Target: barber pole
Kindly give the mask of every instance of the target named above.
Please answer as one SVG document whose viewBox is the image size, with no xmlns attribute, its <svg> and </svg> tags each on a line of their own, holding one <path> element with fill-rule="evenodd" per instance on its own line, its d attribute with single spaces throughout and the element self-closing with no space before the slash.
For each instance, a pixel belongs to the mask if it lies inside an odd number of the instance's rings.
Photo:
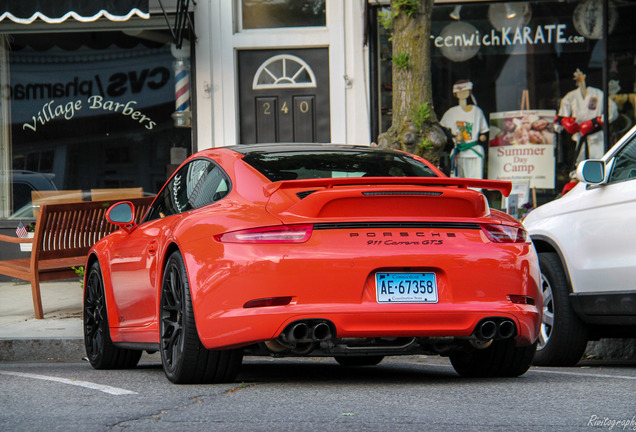
<svg viewBox="0 0 636 432">
<path fill-rule="evenodd" d="M 191 127 L 190 91 L 190 73 L 189 50 L 189 46 L 185 46 L 181 49 L 177 49 L 173 46 L 172 53 L 175 58 L 173 65 L 175 76 L 175 105 L 176 109 L 172 116 L 174 121 L 175 127 Z"/>
</svg>

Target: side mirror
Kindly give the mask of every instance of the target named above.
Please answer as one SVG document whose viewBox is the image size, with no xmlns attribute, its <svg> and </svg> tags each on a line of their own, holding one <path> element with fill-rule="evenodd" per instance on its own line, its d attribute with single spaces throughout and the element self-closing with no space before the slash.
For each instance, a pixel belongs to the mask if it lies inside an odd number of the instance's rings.
<svg viewBox="0 0 636 432">
<path fill-rule="evenodd" d="M 605 178 L 605 165 L 604 161 L 600 160 L 585 160 L 578 165 L 576 175 L 578 180 L 584 183 L 589 184 L 600 184 L 604 182 Z"/>
<path fill-rule="evenodd" d="M 111 223 L 119 227 L 129 233 L 133 231 L 136 226 L 135 221 L 135 211 L 134 206 L 131 202 L 125 201 L 111 206 L 106 213 L 106 219 Z"/>
</svg>

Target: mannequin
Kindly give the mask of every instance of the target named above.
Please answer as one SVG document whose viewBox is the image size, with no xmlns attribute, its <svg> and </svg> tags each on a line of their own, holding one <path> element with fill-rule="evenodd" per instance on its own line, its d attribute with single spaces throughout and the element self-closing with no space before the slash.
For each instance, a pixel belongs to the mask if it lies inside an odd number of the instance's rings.
<svg viewBox="0 0 636 432">
<path fill-rule="evenodd" d="M 554 122 L 563 127 L 568 133 L 572 134 L 572 139 L 578 143 L 575 158 L 575 165 L 585 159 L 599 159 L 605 154 L 604 138 L 602 130 L 604 119 L 603 107 L 604 101 L 604 94 L 600 89 L 586 86 L 586 75 L 578 68 L 574 73 L 574 78 L 577 88 L 567 93 L 561 102 L 559 112 Z M 618 109 L 614 101 L 609 99 L 609 119 L 611 123 L 618 117 Z"/>
<path fill-rule="evenodd" d="M 441 120 L 440 124 L 450 130 L 452 135 L 455 146 L 451 154 L 451 159 L 455 168 L 451 173 L 453 177 L 474 178 L 483 178 L 484 148 L 481 144 L 486 142 L 486 134 L 489 130 L 488 124 L 482 111 L 477 105 L 468 105 L 468 98 L 472 96 L 473 83 L 467 80 L 456 81 L 453 87 L 453 94 L 458 100 L 458 105 L 451 108 L 444 114 Z"/>
</svg>

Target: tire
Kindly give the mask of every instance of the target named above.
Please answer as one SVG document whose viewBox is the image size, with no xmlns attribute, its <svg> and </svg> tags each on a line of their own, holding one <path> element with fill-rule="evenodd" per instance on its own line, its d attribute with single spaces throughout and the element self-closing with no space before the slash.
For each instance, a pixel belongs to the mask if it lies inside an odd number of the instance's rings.
<svg viewBox="0 0 636 432">
<path fill-rule="evenodd" d="M 516 347 L 513 339 L 499 341 L 494 341 L 488 348 L 454 352 L 450 356 L 451 363 L 457 373 L 464 377 L 482 378 L 483 377 L 515 377 L 523 375 L 530 367 L 536 348 L 536 343 L 532 345 L 520 347 Z"/>
<path fill-rule="evenodd" d="M 141 350 L 122 349 L 115 346 L 110 337 L 107 308 L 105 299 L 103 279 L 99 263 L 95 262 L 91 266 L 86 278 L 86 283 L 83 308 L 83 323 L 85 347 L 88 360 L 95 369 L 128 369 L 136 366 L 142 354 Z"/>
<path fill-rule="evenodd" d="M 545 252 L 539 254 L 539 259 L 541 271 L 541 279 L 544 296 L 543 317 L 538 347 L 533 363 L 537 365 L 548 366 L 573 366 L 580 360 L 586 349 L 588 336 L 586 326 L 575 313 L 570 304 L 569 297 L 570 290 L 561 261 L 556 253 Z"/>
<path fill-rule="evenodd" d="M 222 350 L 208 350 L 202 344 L 199 338 L 194 317 L 190 291 L 185 265 L 180 252 L 176 250 L 169 258 L 166 265 L 162 282 L 160 306 L 160 350 L 163 369 L 166 376 L 170 381 L 176 384 L 189 384 L 231 382 L 237 375 L 242 361 L 243 353 L 242 349 Z"/>
<path fill-rule="evenodd" d="M 334 359 L 342 366 L 349 367 L 370 366 L 374 366 L 379 364 L 384 358 L 384 356 L 378 356 L 335 356 Z"/>
</svg>

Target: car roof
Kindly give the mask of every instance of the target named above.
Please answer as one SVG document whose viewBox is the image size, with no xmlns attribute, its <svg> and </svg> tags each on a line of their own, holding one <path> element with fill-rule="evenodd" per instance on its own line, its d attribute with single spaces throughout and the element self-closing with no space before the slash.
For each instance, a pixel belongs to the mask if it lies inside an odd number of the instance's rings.
<svg viewBox="0 0 636 432">
<path fill-rule="evenodd" d="M 53 181 L 55 174 L 51 173 L 42 173 L 25 170 L 10 170 L 9 172 L 12 178 L 12 183 L 22 183 L 30 185 L 33 190 L 57 190 Z M 4 184 L 4 177 L 0 177 L 0 183 Z"/>
<path fill-rule="evenodd" d="M 404 153 L 395 150 L 364 145 L 349 145 L 326 143 L 264 143 L 262 144 L 242 144 L 225 147 L 225 148 L 236 152 L 245 155 L 252 153 L 273 153 L 313 151 L 340 151 L 390 153 L 404 155 Z"/>
</svg>

